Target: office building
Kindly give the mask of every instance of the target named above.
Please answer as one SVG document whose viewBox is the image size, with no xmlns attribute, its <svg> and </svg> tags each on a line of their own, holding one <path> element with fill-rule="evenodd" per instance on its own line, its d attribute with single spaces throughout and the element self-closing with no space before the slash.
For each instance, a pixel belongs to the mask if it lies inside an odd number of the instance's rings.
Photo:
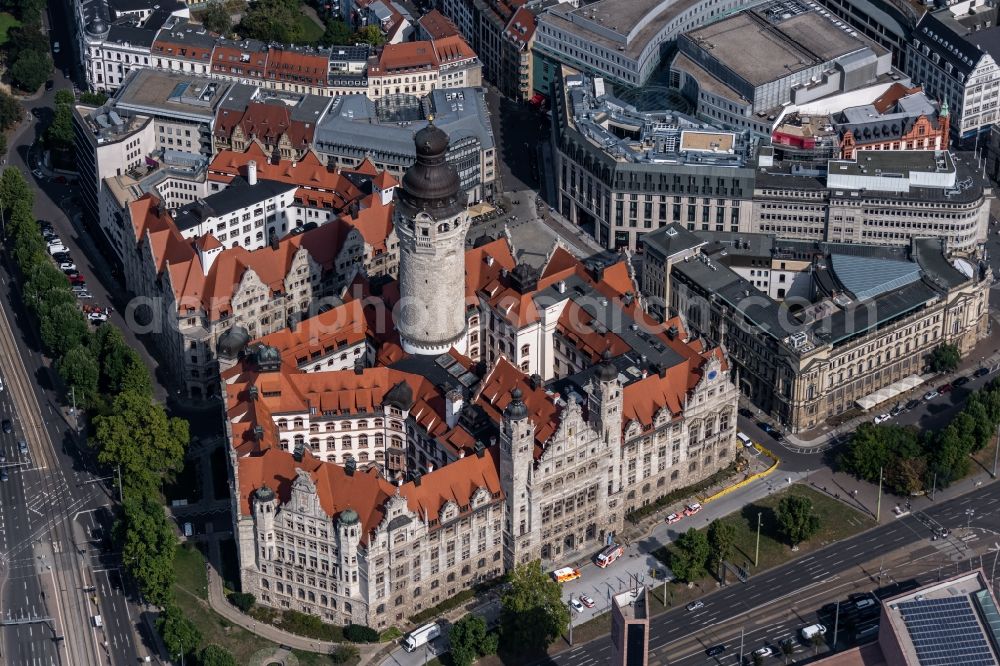
<svg viewBox="0 0 1000 666">
<path fill-rule="evenodd" d="M 786 240 L 771 235 L 689 232 L 675 225 L 658 231 L 647 240 L 646 264 L 659 264 L 643 278 L 643 293 L 657 300 L 667 315 L 680 317 L 691 331 L 704 335 L 713 344 L 724 345 L 733 361 L 732 376 L 746 398 L 793 433 L 821 427 L 829 419 L 854 409 L 886 409 L 891 398 L 921 384 L 927 356 L 942 343 L 954 344 L 964 356 L 985 336 L 988 324 L 988 295 L 993 276 L 988 267 L 974 258 L 948 253 L 941 238 L 913 238 L 904 246 Z"/>
<path fill-rule="evenodd" d="M 754 172 L 751 157 L 755 146 L 746 133 L 728 131 L 673 111 L 642 112 L 606 93 L 604 80 L 583 76 L 565 67 L 560 80 L 559 95 L 552 100 L 554 165 L 558 193 L 557 206 L 562 215 L 591 233 L 603 247 L 639 249 L 642 235 L 674 221 L 703 230 L 742 230 L 750 221 Z"/>
</svg>

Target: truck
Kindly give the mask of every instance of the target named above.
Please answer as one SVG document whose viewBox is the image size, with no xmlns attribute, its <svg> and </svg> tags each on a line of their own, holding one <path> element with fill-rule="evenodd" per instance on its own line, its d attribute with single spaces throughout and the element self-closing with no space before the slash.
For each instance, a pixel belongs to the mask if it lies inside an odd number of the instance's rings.
<svg viewBox="0 0 1000 666">
<path fill-rule="evenodd" d="M 623 547 L 618 544 L 611 544 L 605 548 L 596 556 L 595 561 L 598 567 L 604 568 L 623 555 Z"/>
<path fill-rule="evenodd" d="M 403 648 L 408 652 L 412 653 L 418 648 L 423 646 L 441 635 L 440 626 L 436 623 L 429 623 L 418 628 L 406 636 L 403 642 Z"/>
</svg>

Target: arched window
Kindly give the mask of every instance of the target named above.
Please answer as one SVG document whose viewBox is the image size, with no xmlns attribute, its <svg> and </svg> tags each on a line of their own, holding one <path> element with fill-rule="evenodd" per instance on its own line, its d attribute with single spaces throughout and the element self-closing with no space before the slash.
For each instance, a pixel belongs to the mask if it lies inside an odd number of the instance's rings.
<svg viewBox="0 0 1000 666">
<path fill-rule="evenodd" d="M 313 451 L 318 451 L 320 447 L 320 442 L 319 438 L 310 438 L 309 443 L 310 449 Z"/>
<path fill-rule="evenodd" d="M 369 426 L 368 425 L 366 420 L 361 420 L 357 422 L 357 428 L 360 429 L 365 429 Z"/>
<path fill-rule="evenodd" d="M 528 355 L 530 352 L 530 345 L 526 344 L 525 344 L 521 346 L 521 354 L 524 355 Z"/>
<path fill-rule="evenodd" d="M 331 436 L 328 436 L 325 441 L 326 449 L 331 450 L 335 449 L 335 438 Z"/>
<path fill-rule="evenodd" d="M 385 456 L 383 451 L 381 450 L 377 450 L 374 454 L 375 461 L 380 462 L 384 462 L 384 460 Z"/>
<path fill-rule="evenodd" d="M 364 447 L 368 446 L 368 437 L 365 433 L 358 436 L 358 443 L 359 447 Z"/>
<path fill-rule="evenodd" d="M 341 438 L 341 445 L 344 450 L 352 449 L 353 445 L 352 442 L 352 438 L 348 435 Z"/>
<path fill-rule="evenodd" d="M 350 421 L 343 421 L 341 425 L 341 430 L 351 430 L 352 428 L 352 422 Z"/>
<path fill-rule="evenodd" d="M 437 229 L 439 233 L 447 232 L 449 229 L 449 224 L 446 222 L 444 222 L 439 224 Z"/>
<path fill-rule="evenodd" d="M 300 429 L 304 427 L 303 424 L 303 420 L 300 418 L 296 418 L 293 423 L 293 428 L 296 429 Z"/>
<path fill-rule="evenodd" d="M 288 425 L 286 419 L 279 419 L 277 422 L 277 426 L 279 430 L 283 430 L 287 429 Z"/>
<path fill-rule="evenodd" d="M 364 463 L 368 462 L 369 460 L 369 456 L 368 452 L 364 451 L 360 451 L 358 455 L 358 461 Z"/>
</svg>

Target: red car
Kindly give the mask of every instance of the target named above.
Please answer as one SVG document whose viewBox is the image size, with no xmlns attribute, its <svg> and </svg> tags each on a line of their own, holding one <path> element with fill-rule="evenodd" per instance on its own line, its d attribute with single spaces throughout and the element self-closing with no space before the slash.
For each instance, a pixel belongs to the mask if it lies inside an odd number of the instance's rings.
<svg viewBox="0 0 1000 666">
<path fill-rule="evenodd" d="M 946 383 L 938 388 L 937 390 L 939 394 L 943 394 L 951 392 L 953 388 L 952 384 Z"/>
<path fill-rule="evenodd" d="M 78 274 L 66 276 L 67 278 L 72 285 L 83 285 L 87 283 L 84 278 L 81 274 L 77 273 Z"/>
</svg>

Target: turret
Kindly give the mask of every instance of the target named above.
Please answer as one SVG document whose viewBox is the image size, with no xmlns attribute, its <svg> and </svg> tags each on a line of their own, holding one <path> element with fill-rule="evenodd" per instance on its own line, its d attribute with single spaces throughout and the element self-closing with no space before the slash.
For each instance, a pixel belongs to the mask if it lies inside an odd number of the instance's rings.
<svg viewBox="0 0 1000 666">
<path fill-rule="evenodd" d="M 533 549 L 537 544 L 536 532 L 538 527 L 536 518 L 533 514 L 532 495 L 532 481 L 534 462 L 535 429 L 520 389 L 515 387 L 511 392 L 510 401 L 504 410 L 500 432 L 500 450 L 499 463 L 500 481 L 506 497 L 505 549 L 504 556 L 508 568 L 532 557 Z"/>
<path fill-rule="evenodd" d="M 348 508 L 341 512 L 336 521 L 339 557 L 338 578 L 343 586 L 343 595 L 348 596 L 357 591 L 358 585 L 358 553 L 362 528 L 359 515 L 355 510 Z"/>
<path fill-rule="evenodd" d="M 274 556 L 274 529 L 275 517 L 278 507 L 277 495 L 265 484 L 254 491 L 252 495 L 253 512 L 256 532 L 258 536 L 257 551 L 258 560 L 271 560 Z"/>
</svg>

